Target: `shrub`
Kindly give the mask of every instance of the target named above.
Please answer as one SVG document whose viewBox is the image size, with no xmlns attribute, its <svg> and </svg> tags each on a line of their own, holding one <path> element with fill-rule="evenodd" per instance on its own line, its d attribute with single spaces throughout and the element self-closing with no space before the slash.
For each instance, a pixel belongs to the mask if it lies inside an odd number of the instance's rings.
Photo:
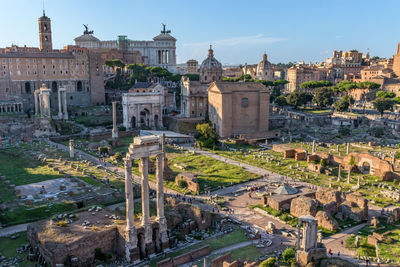
<svg viewBox="0 0 400 267">
<path fill-rule="evenodd" d="M 276 258 L 272 257 L 269 258 L 261 263 L 260 263 L 259 267 L 272 267 L 276 265 Z"/>
<path fill-rule="evenodd" d="M 64 221 L 58 221 L 56 224 L 57 226 L 62 227 L 67 227 L 67 221 L 63 220 Z"/>
<path fill-rule="evenodd" d="M 119 152 L 117 152 L 117 154 L 116 152 L 114 156 L 115 160 L 120 161 L 122 161 L 123 157 L 123 155 Z"/>
<path fill-rule="evenodd" d="M 339 128 L 339 134 L 343 136 L 349 136 L 351 134 L 351 130 L 350 128 L 346 126 L 343 126 Z"/>
<path fill-rule="evenodd" d="M 120 132 L 125 131 L 126 131 L 126 127 L 124 126 L 119 126 L 118 129 L 118 131 L 122 131 Z"/>
<path fill-rule="evenodd" d="M 102 154 L 107 154 L 108 152 L 108 147 L 106 146 L 102 146 L 104 147 L 101 147 L 99 151 L 101 155 Z"/>
<path fill-rule="evenodd" d="M 188 187 L 188 183 L 184 180 L 179 180 L 178 182 L 178 186 L 181 188 L 187 188 Z"/>
<path fill-rule="evenodd" d="M 289 247 L 287 248 L 286 248 L 282 255 L 284 262 L 291 265 L 295 262 L 295 247 Z"/>
<path fill-rule="evenodd" d="M 384 134 L 384 129 L 381 127 L 374 127 L 372 128 L 371 129 L 371 134 L 375 137 L 379 138 L 383 136 Z"/>
</svg>

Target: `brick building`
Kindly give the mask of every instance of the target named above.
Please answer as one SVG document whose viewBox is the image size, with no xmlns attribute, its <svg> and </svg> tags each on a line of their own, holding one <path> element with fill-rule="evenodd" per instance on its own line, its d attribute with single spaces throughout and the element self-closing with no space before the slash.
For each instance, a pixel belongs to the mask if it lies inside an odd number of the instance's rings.
<svg viewBox="0 0 400 267">
<path fill-rule="evenodd" d="M 269 106 L 270 91 L 261 83 L 241 82 L 213 82 L 208 89 L 209 117 L 213 127 L 217 132 L 220 137 L 224 138 L 241 135 L 250 138 L 266 138 L 268 134 Z"/>
<path fill-rule="evenodd" d="M 58 91 L 61 86 L 67 89 L 68 106 L 87 106 L 104 104 L 104 89 L 102 65 L 102 60 L 100 54 L 90 52 L 85 48 L 74 46 L 67 46 L 62 49 L 58 50 L 53 49 L 52 43 L 51 20 L 43 12 L 43 16 L 38 19 L 40 47 L 21 47 L 14 45 L 10 47 L 0 48 L 0 101 L 23 101 L 24 110 L 33 109 L 33 94 L 34 90 L 39 89 L 43 83 L 52 90 L 51 99 L 52 107 L 55 108 L 57 104 Z"/>
</svg>

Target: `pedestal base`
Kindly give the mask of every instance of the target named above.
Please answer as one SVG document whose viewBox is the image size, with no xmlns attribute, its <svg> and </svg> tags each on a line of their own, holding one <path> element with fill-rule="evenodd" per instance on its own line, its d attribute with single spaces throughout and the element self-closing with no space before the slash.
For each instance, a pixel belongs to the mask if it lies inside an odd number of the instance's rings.
<svg viewBox="0 0 400 267">
<path fill-rule="evenodd" d="M 312 249 L 308 251 L 304 251 L 298 250 L 296 252 L 296 261 L 299 266 L 303 267 L 307 266 L 308 263 L 312 262 L 317 265 L 321 259 L 326 258 L 326 249 L 325 247 L 323 248 L 318 248 Z"/>
<path fill-rule="evenodd" d="M 140 255 L 138 247 L 134 247 L 132 248 L 127 242 L 126 247 L 126 252 L 125 250 L 126 255 L 125 256 L 127 261 L 131 262 L 131 263 L 135 262 L 140 261 Z"/>
<path fill-rule="evenodd" d="M 155 253 L 155 250 L 154 243 L 148 243 L 145 245 L 146 249 L 146 253 L 147 257 L 150 257 L 150 255 Z"/>
</svg>

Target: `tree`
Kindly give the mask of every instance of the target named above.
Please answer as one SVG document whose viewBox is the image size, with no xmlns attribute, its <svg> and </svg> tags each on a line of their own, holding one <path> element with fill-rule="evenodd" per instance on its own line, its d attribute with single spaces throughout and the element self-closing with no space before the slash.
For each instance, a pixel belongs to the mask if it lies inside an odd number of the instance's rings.
<svg viewBox="0 0 400 267">
<path fill-rule="evenodd" d="M 351 129 L 349 127 L 345 126 L 341 126 L 338 131 L 339 134 L 343 136 L 349 136 L 351 133 Z"/>
<path fill-rule="evenodd" d="M 334 93 L 335 92 L 347 92 L 353 89 L 357 88 L 357 84 L 355 82 L 349 81 L 343 81 L 339 83 L 333 88 Z"/>
<path fill-rule="evenodd" d="M 287 103 L 297 109 L 297 107 L 307 103 L 307 94 L 296 90 L 287 95 L 286 99 Z"/>
<path fill-rule="evenodd" d="M 212 128 L 210 124 L 206 123 L 202 124 L 197 124 L 196 126 L 196 130 L 195 137 L 200 147 L 203 147 L 215 149 L 218 142 L 219 137 L 215 130 Z"/>
<path fill-rule="evenodd" d="M 381 117 L 383 117 L 384 112 L 387 110 L 393 111 L 393 107 L 394 103 L 391 99 L 385 98 L 378 98 L 374 100 L 373 103 L 374 108 L 380 113 Z"/>
<path fill-rule="evenodd" d="M 363 81 L 365 82 L 361 82 L 357 83 L 357 88 L 364 89 L 368 89 L 372 90 L 379 89 L 380 87 L 380 85 L 376 83 L 368 81 Z"/>
<path fill-rule="evenodd" d="M 200 78 L 199 74 L 185 74 L 184 76 L 188 77 L 190 81 L 199 81 L 200 79 Z"/>
<path fill-rule="evenodd" d="M 397 96 L 392 99 L 394 103 L 395 102 L 396 104 L 400 104 L 400 96 Z"/>
<path fill-rule="evenodd" d="M 329 81 L 323 80 L 319 81 L 311 81 L 302 83 L 300 86 L 301 89 L 311 89 L 323 87 L 327 87 L 332 85 L 333 84 Z"/>
<path fill-rule="evenodd" d="M 286 99 L 284 95 L 279 95 L 281 96 L 278 96 L 275 100 L 276 105 L 281 106 L 286 106 L 287 104 L 287 103 Z"/>
<path fill-rule="evenodd" d="M 332 105 L 333 102 L 332 93 L 328 88 L 324 87 L 320 88 L 315 89 L 314 94 L 314 96 L 312 100 L 313 104 L 315 104 L 319 106 L 319 108 L 321 108 Z"/>
<path fill-rule="evenodd" d="M 283 261 L 288 264 L 293 265 L 291 264 L 295 262 L 295 247 L 290 247 L 286 248 L 282 255 Z"/>
<path fill-rule="evenodd" d="M 340 112 L 344 112 L 348 110 L 348 108 L 352 106 L 354 104 L 355 100 L 351 96 L 347 95 L 345 95 L 339 100 L 334 103 L 334 107 L 336 111 Z"/>
<path fill-rule="evenodd" d="M 274 86 L 271 93 L 270 97 L 270 101 L 271 103 L 275 101 L 277 97 L 281 95 L 281 91 L 279 87 L 278 86 Z"/>
<path fill-rule="evenodd" d="M 389 92 L 381 90 L 376 92 L 376 97 L 379 98 L 391 98 L 391 99 L 396 97 L 396 94 L 392 92 Z"/>
<path fill-rule="evenodd" d="M 123 156 L 120 152 L 116 152 L 114 156 L 115 160 L 119 162 L 120 161 L 122 161 L 123 157 Z"/>
<path fill-rule="evenodd" d="M 272 267 L 276 266 L 276 258 L 272 257 L 269 258 L 261 263 L 260 262 L 259 267 Z"/>
<path fill-rule="evenodd" d="M 106 60 L 104 63 L 105 66 L 115 68 L 119 68 L 121 69 L 125 67 L 125 65 L 121 60 L 117 59 L 112 59 L 114 60 Z"/>
<path fill-rule="evenodd" d="M 131 73 L 130 80 L 130 84 L 135 84 L 135 81 L 146 82 L 149 76 L 149 71 L 147 70 L 147 66 L 142 64 L 131 64 L 127 66 L 127 68 Z"/>
</svg>

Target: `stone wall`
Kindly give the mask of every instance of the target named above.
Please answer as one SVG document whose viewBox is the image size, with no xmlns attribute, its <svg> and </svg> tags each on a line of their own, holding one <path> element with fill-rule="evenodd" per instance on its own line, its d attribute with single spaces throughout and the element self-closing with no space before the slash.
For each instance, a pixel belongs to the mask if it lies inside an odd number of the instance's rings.
<svg viewBox="0 0 400 267">
<path fill-rule="evenodd" d="M 341 201 L 341 195 L 339 191 L 333 190 L 329 190 L 326 189 L 322 190 L 318 190 L 315 195 L 316 196 L 316 200 L 322 204 L 323 205 L 329 204 L 329 203 L 333 202 L 337 203 L 337 206 L 340 205 Z"/>
<path fill-rule="evenodd" d="M 231 254 L 230 252 L 228 253 L 223 255 L 216 258 L 211 261 L 211 267 L 223 267 L 223 263 L 226 262 L 230 262 L 231 260 Z"/>
<path fill-rule="evenodd" d="M 299 217 L 305 215 L 310 215 L 315 216 L 316 214 L 317 206 L 317 202 L 313 199 L 303 196 L 299 196 L 301 197 L 296 198 L 291 201 L 290 208 L 290 214 L 296 217 Z"/>
<path fill-rule="evenodd" d="M 199 258 L 210 254 L 211 252 L 210 246 L 207 246 L 200 248 L 181 255 L 177 256 L 173 258 L 167 258 L 161 261 L 157 262 L 156 266 L 159 267 L 173 267 L 187 263 Z"/>
</svg>

